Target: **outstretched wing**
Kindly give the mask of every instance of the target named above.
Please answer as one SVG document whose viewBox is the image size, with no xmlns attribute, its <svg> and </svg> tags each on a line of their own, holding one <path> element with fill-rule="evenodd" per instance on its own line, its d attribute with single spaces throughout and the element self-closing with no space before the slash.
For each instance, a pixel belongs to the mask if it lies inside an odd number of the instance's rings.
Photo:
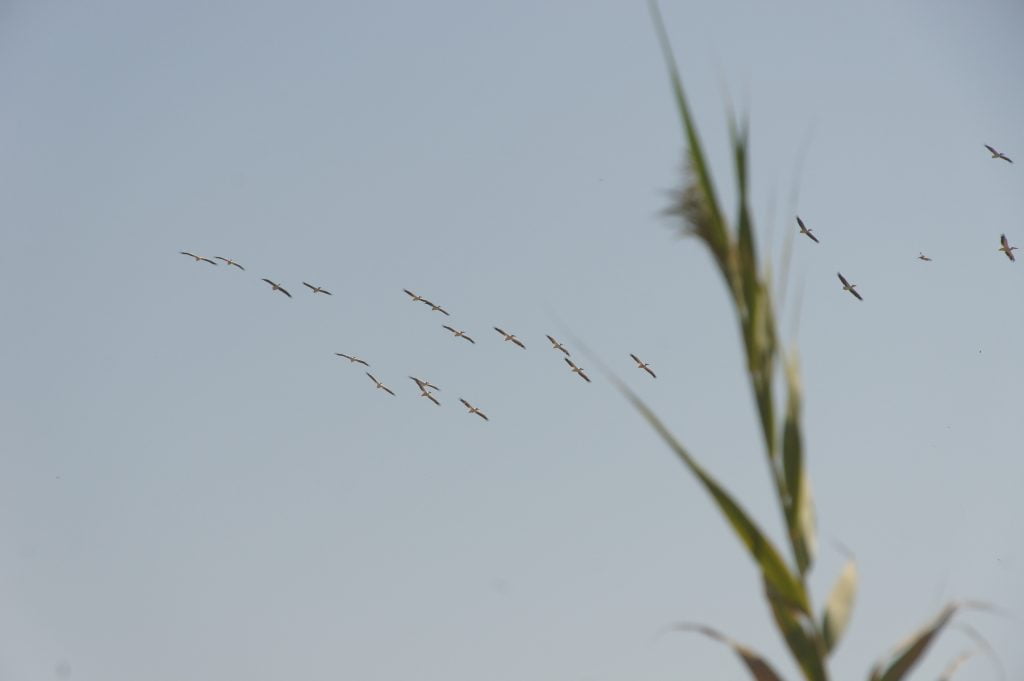
<svg viewBox="0 0 1024 681">
<path fill-rule="evenodd" d="M 473 409 L 472 405 L 462 398 L 459 398 L 461 403 L 465 405 L 468 409 Z"/>
<path fill-rule="evenodd" d="M 989 145 L 985 144 L 985 148 L 989 151 L 995 156 L 999 156 L 999 152 Z"/>
<path fill-rule="evenodd" d="M 820 243 L 818 239 L 809 231 L 806 232 L 806 233 L 808 237 L 816 243 Z"/>
<path fill-rule="evenodd" d="M 513 343 L 523 349 L 525 349 L 525 345 L 517 338 L 514 337 L 511 339 Z"/>
<path fill-rule="evenodd" d="M 857 299 L 863 301 L 862 297 L 856 290 L 851 288 L 850 291 Z"/>
<path fill-rule="evenodd" d="M 463 333 L 462 337 L 473 344 L 475 344 L 475 341 L 470 337 L 464 334 Z"/>
<path fill-rule="evenodd" d="M 395 393 L 391 391 L 387 386 L 381 385 L 380 387 L 386 392 L 391 395 L 395 397 Z"/>
<path fill-rule="evenodd" d="M 837 275 L 844 287 L 849 287 L 849 285 L 848 281 L 844 278 L 842 274 L 837 272 Z"/>
<path fill-rule="evenodd" d="M 644 366 L 644 370 L 648 372 L 653 378 L 656 378 L 656 376 L 654 372 L 648 367 Z"/>
</svg>

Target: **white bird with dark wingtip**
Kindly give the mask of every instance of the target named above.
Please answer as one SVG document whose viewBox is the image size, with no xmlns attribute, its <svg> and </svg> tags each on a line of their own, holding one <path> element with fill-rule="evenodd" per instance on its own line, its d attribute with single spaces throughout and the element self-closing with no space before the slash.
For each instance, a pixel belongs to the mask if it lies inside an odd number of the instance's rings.
<svg viewBox="0 0 1024 681">
<path fill-rule="evenodd" d="M 565 357 L 564 360 L 570 367 L 571 372 L 577 374 L 589 383 L 592 381 L 589 378 L 584 372 L 584 370 L 573 363 L 569 358 Z"/>
<path fill-rule="evenodd" d="M 447 316 L 451 316 L 449 312 L 439 305 L 435 304 L 428 300 L 421 300 L 430 307 L 432 311 L 440 311 Z"/>
<path fill-rule="evenodd" d="M 421 296 L 415 294 L 407 289 L 403 289 L 404 292 L 412 298 L 412 302 L 420 302 L 426 300 Z"/>
<path fill-rule="evenodd" d="M 345 354 L 336 352 L 334 354 L 343 358 L 348 359 L 352 363 L 358 363 L 364 365 L 368 367 L 370 366 L 366 361 L 360 358 L 354 356 L 350 356 Z"/>
<path fill-rule="evenodd" d="M 993 148 L 992 146 L 985 144 L 985 148 L 991 153 L 993 159 L 1001 159 L 1006 161 L 1012 164 L 1013 162 L 1009 157 Z"/>
<path fill-rule="evenodd" d="M 182 251 L 178 253 L 194 258 L 196 262 L 206 262 L 212 265 L 216 266 L 218 264 L 211 259 L 188 252 Z"/>
<path fill-rule="evenodd" d="M 842 274 L 837 272 L 838 277 L 843 285 L 843 290 L 848 291 L 859 300 L 863 301 L 863 299 L 859 293 L 855 290 L 856 284 L 851 284 L 844 278 Z"/>
<path fill-rule="evenodd" d="M 472 338 L 467 335 L 465 331 L 461 330 L 457 330 L 452 327 L 443 324 L 443 328 L 452 332 L 455 338 L 462 338 L 474 344 L 476 343 Z"/>
<path fill-rule="evenodd" d="M 416 377 L 410 376 L 408 377 L 414 381 L 421 390 L 431 389 L 439 391 L 441 389 L 427 381 L 425 381 Z"/>
<path fill-rule="evenodd" d="M 440 402 L 435 398 L 431 392 L 424 388 L 421 388 L 420 396 L 425 397 L 432 401 L 435 405 L 440 406 Z"/>
<path fill-rule="evenodd" d="M 489 421 L 488 417 L 484 413 L 464 399 L 460 397 L 460 401 L 467 407 L 469 414 L 475 414 L 479 416 L 486 421 Z"/>
<path fill-rule="evenodd" d="M 393 392 L 381 382 L 368 372 L 366 374 L 376 385 L 376 389 L 381 389 L 393 396 L 396 394 Z"/>
<path fill-rule="evenodd" d="M 287 297 L 291 298 L 292 296 L 288 291 L 278 284 L 266 278 L 264 278 L 261 280 L 271 285 L 273 291 L 279 291 L 286 295 Z"/>
<path fill-rule="evenodd" d="M 927 256 L 922 253 L 919 253 L 918 259 L 922 261 L 929 262 L 933 261 L 931 260 L 933 259 Z"/>
<path fill-rule="evenodd" d="M 800 233 L 807 236 L 816 243 L 820 243 L 818 239 L 814 235 L 812 230 L 806 227 L 804 223 L 798 215 L 796 218 L 798 224 L 800 228 Z"/>
<path fill-rule="evenodd" d="M 244 271 L 246 269 L 237 262 L 232 259 L 226 258 L 219 256 L 215 256 L 215 258 L 224 262 L 228 266 L 234 266 Z"/>
<path fill-rule="evenodd" d="M 655 373 L 651 369 L 649 363 L 645 363 L 640 360 L 635 354 L 630 353 L 630 357 L 636 362 L 637 368 L 645 370 L 648 373 L 654 378 L 656 378 Z"/>
<path fill-rule="evenodd" d="M 328 291 L 319 286 L 314 286 L 306 282 L 302 282 L 304 286 L 310 289 L 314 294 L 321 293 L 328 295 L 333 295 Z"/>
<path fill-rule="evenodd" d="M 1005 234 L 1002 234 L 1000 238 L 1001 246 L 998 250 L 1004 252 L 1005 254 L 1011 262 L 1015 262 L 1015 257 L 1012 252 L 1013 250 L 1017 250 L 1017 246 L 1010 246 Z"/>
<path fill-rule="evenodd" d="M 493 327 L 497 332 L 504 336 L 504 341 L 510 341 L 522 348 L 525 349 L 525 345 L 513 334 L 508 333 L 501 329 L 497 327 Z"/>
<path fill-rule="evenodd" d="M 562 351 L 566 356 L 571 356 L 570 352 L 565 348 L 563 344 L 557 341 L 550 335 L 546 335 L 547 338 L 552 344 L 553 349 Z"/>
</svg>

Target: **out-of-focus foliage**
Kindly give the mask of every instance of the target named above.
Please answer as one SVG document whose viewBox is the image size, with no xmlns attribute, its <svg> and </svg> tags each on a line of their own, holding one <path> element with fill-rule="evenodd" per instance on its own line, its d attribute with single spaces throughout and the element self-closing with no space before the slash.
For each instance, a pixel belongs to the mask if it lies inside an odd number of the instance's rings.
<svg viewBox="0 0 1024 681">
<path fill-rule="evenodd" d="M 820 616 L 815 613 L 807 581 L 817 551 L 813 501 L 805 457 L 802 421 L 802 391 L 795 351 L 785 356 L 780 342 L 769 269 L 759 259 L 752 216 L 749 207 L 748 158 L 748 127 L 730 120 L 730 145 L 738 197 L 733 226 L 718 198 L 706 152 L 687 101 L 680 76 L 656 1 L 650 0 L 650 10 L 665 60 L 687 147 L 685 179 L 669 212 L 681 220 L 683 230 L 705 244 L 728 290 L 744 346 L 746 368 L 755 401 L 770 475 L 786 531 L 788 558 L 733 496 L 713 477 L 630 388 L 616 379 L 619 389 L 700 482 L 760 570 L 766 598 L 777 627 L 804 678 L 813 681 L 828 680 L 828 657 L 834 652 L 850 619 L 858 582 L 856 563 L 850 557 L 836 580 Z M 933 640 L 950 621 L 959 607 L 953 603 L 873 668 L 868 681 L 899 681 L 916 665 Z M 687 624 L 674 629 L 702 633 L 731 647 L 757 681 L 781 680 L 763 656 L 708 626 Z M 785 395 L 784 406 L 780 411 L 775 390 Z M 963 660 L 959 659 L 945 674 L 950 677 Z"/>
</svg>

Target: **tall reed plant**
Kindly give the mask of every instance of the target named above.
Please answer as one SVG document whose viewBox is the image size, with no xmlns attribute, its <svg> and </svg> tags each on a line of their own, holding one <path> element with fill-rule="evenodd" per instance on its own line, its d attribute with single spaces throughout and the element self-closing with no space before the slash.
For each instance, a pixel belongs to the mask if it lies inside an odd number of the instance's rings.
<svg viewBox="0 0 1024 681">
<path fill-rule="evenodd" d="M 744 347 L 747 373 L 754 399 L 769 475 L 784 527 L 788 551 L 782 551 L 723 485 L 707 472 L 685 446 L 674 436 L 643 400 L 619 380 L 616 385 L 702 485 L 759 569 L 765 597 L 777 628 L 803 677 L 810 681 L 828 681 L 828 664 L 849 622 L 857 591 L 858 571 L 852 556 L 843 566 L 820 611 L 814 607 L 807 580 L 817 552 L 813 497 L 805 460 L 802 418 L 802 394 L 796 353 L 782 350 L 769 272 L 759 256 L 749 200 L 748 124 L 730 120 L 729 139 L 738 200 L 732 225 L 717 195 L 705 148 L 692 115 L 657 3 L 650 0 L 650 11 L 667 67 L 686 143 L 687 176 L 670 211 L 682 221 L 683 229 L 706 246 L 728 291 Z M 959 609 L 976 605 L 953 602 L 871 668 L 869 681 L 898 681 L 906 677 Z M 763 656 L 709 626 L 692 624 L 674 628 L 699 632 L 732 647 L 756 681 L 781 681 L 781 677 Z M 962 661 L 959 657 L 949 671 L 949 676 Z"/>
</svg>

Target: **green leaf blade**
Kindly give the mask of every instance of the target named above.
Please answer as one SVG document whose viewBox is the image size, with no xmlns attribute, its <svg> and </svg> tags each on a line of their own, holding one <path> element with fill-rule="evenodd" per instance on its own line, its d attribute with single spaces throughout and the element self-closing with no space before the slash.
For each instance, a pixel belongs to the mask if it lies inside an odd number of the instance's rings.
<svg viewBox="0 0 1024 681">
<path fill-rule="evenodd" d="M 704 625 L 683 623 L 675 625 L 671 629 L 678 631 L 689 631 L 696 632 L 722 643 L 731 648 L 736 655 L 740 657 L 755 681 L 782 681 L 782 679 L 761 655 L 712 628 Z"/>
<path fill-rule="evenodd" d="M 869 677 L 870 681 L 901 681 L 920 660 L 933 641 L 962 606 L 955 603 L 948 605 L 930 622 L 913 634 L 890 655 L 888 663 L 880 662 L 874 667 Z"/>
<path fill-rule="evenodd" d="M 740 506 L 716 480 L 704 470 L 645 403 L 617 377 L 612 376 L 612 380 L 620 391 L 642 415 L 677 456 L 695 476 L 714 500 L 719 509 L 760 569 L 766 581 L 771 584 L 774 591 L 791 606 L 806 615 L 810 615 L 810 604 L 804 584 L 789 568 L 774 545 Z"/>
</svg>

